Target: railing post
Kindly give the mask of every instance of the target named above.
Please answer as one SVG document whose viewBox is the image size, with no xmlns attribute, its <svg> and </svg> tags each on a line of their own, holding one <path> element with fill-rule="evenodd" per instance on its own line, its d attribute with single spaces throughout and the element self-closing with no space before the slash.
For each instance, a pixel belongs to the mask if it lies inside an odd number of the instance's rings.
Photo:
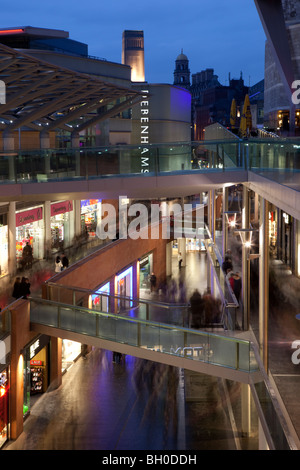
<svg viewBox="0 0 300 470">
<path fill-rule="evenodd" d="M 137 346 L 140 347 L 141 345 L 141 324 L 139 323 L 137 323 Z"/>
<path fill-rule="evenodd" d="M 99 335 L 99 315 L 96 314 L 96 337 L 100 336 Z"/>
<path fill-rule="evenodd" d="M 57 328 L 60 328 L 61 320 L 61 315 L 60 313 L 61 309 L 62 308 L 58 307 L 57 314 Z"/>
</svg>

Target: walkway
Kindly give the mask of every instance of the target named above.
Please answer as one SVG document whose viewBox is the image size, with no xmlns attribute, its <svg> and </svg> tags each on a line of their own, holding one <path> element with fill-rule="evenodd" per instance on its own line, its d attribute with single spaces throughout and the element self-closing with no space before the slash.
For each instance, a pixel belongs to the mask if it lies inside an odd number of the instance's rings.
<svg viewBox="0 0 300 470">
<path fill-rule="evenodd" d="M 176 406 L 176 411 L 185 409 L 185 432 L 191 432 L 189 439 L 178 433 L 174 442 L 173 428 L 163 431 L 172 414 L 165 401 L 167 384 L 174 379 L 170 367 L 156 365 L 154 369 L 164 368 L 164 382 L 159 382 L 160 390 L 164 390 L 159 402 L 155 399 L 159 410 L 160 422 L 156 422 L 154 414 L 144 427 L 144 411 L 152 400 L 150 389 L 137 396 L 132 387 L 135 382 L 137 368 L 141 374 L 141 361 L 128 356 L 123 364 L 113 364 L 111 353 L 95 349 L 86 362 L 81 358 L 64 377 L 64 385 L 58 391 L 46 393 L 34 406 L 30 417 L 25 423 L 24 434 L 14 443 L 9 443 L 8 448 L 47 448 L 52 449 L 67 448 L 138 449 L 143 448 L 161 450 L 165 448 L 174 449 L 189 449 L 204 448 L 223 448 L 224 443 L 223 438 L 217 440 L 218 433 L 227 428 L 219 415 L 211 420 L 210 412 L 203 421 L 209 402 L 214 403 L 213 410 L 218 412 L 219 406 L 215 401 L 216 391 L 220 384 L 217 379 L 193 373 L 192 386 L 194 398 L 183 407 L 183 393 L 180 389 L 181 378 L 176 376 L 177 386 L 176 397 L 180 396 L 181 407 Z M 270 304 L 269 341 L 270 355 L 269 360 L 271 377 L 286 409 L 286 416 L 295 430 L 294 438 L 299 444 L 300 428 L 300 413 L 297 399 L 300 379 L 300 365 L 293 364 L 291 357 L 293 351 L 291 345 L 293 341 L 300 338 L 300 324 L 295 315 L 300 312 L 300 301 L 298 293 L 300 288 L 300 279 L 295 278 L 280 262 L 272 263 L 274 270 L 273 295 Z M 179 272 L 175 256 L 173 262 L 173 276 L 177 281 L 180 276 L 184 276 L 188 297 L 196 287 L 203 293 L 207 284 L 206 253 L 187 253 L 187 266 Z M 255 302 L 255 285 L 253 282 L 251 325 L 253 332 L 257 335 L 257 306 Z M 95 416 L 95 423 L 90 425 L 88 431 L 83 423 L 88 416 Z M 152 440 L 145 434 L 147 429 L 152 429 L 153 423 L 157 427 Z M 203 437 L 203 442 L 196 444 L 193 440 L 195 435 Z M 95 440 L 95 435 L 102 429 L 101 443 Z M 206 430 L 198 427 L 200 422 L 205 422 Z M 57 415 L 50 415 L 53 409 L 60 410 Z M 134 429 L 138 429 L 138 433 L 130 440 Z M 101 398 L 101 406 L 98 411 L 99 402 L 94 395 Z M 246 448 L 253 445 L 252 441 L 244 444 Z M 215 437 L 210 427 L 215 424 Z M 237 390 L 234 391 L 232 396 L 238 396 Z M 157 390 L 157 386 L 151 388 L 152 392 Z M 210 397 L 207 386 L 213 393 Z M 56 429 L 56 418 L 60 423 Z M 70 406 L 73 398 L 75 406 Z M 99 413 L 106 417 L 103 421 Z M 86 379 L 91 375 L 92 382 Z M 63 434 L 66 439 L 59 440 Z M 44 441 L 40 442 L 39 433 Z M 97 412 L 93 407 L 97 403 Z M 142 390 L 145 385 L 142 380 Z M 76 426 L 69 426 L 77 422 Z M 90 407 L 85 408 L 88 402 Z M 228 448 L 233 448 L 231 443 Z M 227 419 L 230 414 L 226 413 Z M 154 376 L 158 378 L 155 371 Z M 110 432 L 107 427 L 109 423 Z"/>
</svg>

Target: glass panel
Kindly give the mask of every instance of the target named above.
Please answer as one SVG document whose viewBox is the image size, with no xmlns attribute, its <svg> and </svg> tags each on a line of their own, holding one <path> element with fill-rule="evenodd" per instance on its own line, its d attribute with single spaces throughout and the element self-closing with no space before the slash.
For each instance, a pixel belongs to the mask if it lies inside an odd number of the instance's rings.
<svg viewBox="0 0 300 470">
<path fill-rule="evenodd" d="M 162 351 L 167 354 L 178 355 L 194 360 L 199 360 L 227 367 L 246 371 L 255 370 L 254 363 L 250 368 L 250 342 L 243 341 L 212 334 L 193 331 L 179 327 L 174 327 L 163 324 L 144 321 L 131 317 L 127 318 L 123 316 L 104 313 L 95 313 L 94 311 L 77 307 L 68 307 L 49 301 L 40 299 L 31 301 L 31 321 L 41 323 L 82 334 L 85 334 L 139 347 Z"/>
</svg>

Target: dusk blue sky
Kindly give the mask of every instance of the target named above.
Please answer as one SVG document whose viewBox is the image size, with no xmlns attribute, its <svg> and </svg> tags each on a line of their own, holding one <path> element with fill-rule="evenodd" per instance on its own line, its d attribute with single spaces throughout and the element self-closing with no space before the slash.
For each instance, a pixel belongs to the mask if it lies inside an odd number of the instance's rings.
<svg viewBox="0 0 300 470">
<path fill-rule="evenodd" d="M 237 79 L 242 71 L 246 85 L 252 85 L 264 78 L 264 55 L 265 35 L 253 0 L 188 0 L 184 2 L 177 0 L 152 0 L 148 2 L 141 0 L 88 0 L 84 1 L 56 0 L 46 2 L 13 0 L 2 7 L 0 27 L 31 26 L 67 30 L 70 34 L 70 38 L 88 44 L 89 54 L 114 62 L 121 63 L 122 33 L 124 29 L 143 30 L 145 43 L 145 66 L 146 80 L 150 83 L 172 83 L 176 57 L 182 50 L 188 57 L 191 74 L 209 68 L 213 68 L 221 83 L 228 84 L 228 74 Z"/>
</svg>

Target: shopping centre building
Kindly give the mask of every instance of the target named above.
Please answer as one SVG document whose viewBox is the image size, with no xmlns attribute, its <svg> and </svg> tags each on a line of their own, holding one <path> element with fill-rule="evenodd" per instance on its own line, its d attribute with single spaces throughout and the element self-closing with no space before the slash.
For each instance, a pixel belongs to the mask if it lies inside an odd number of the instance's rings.
<svg viewBox="0 0 300 470">
<path fill-rule="evenodd" d="M 143 73 L 143 36 L 141 31 L 125 31 L 123 35 L 123 64 L 117 64 L 89 56 L 86 45 L 70 40 L 67 32 L 27 27 L 0 29 L 0 78 L 4 84 L 1 105 L 1 174 L 0 189 L 1 279 L 3 286 L 28 272 L 22 261 L 23 250 L 27 243 L 32 247 L 32 266 L 52 266 L 52 271 L 36 296 L 2 304 L 0 356 L 0 446 L 21 434 L 34 397 L 61 385 L 63 372 L 73 360 L 93 346 L 241 382 L 248 390 L 243 396 L 243 406 L 250 408 L 249 390 L 257 398 L 256 384 L 264 384 L 272 399 L 280 434 L 278 446 L 259 400 L 255 401 L 260 424 L 260 448 L 295 448 L 296 435 L 286 429 L 286 422 L 278 411 L 279 402 L 271 391 L 268 373 L 269 270 L 271 259 L 283 263 L 296 278 L 300 277 L 300 253 L 299 170 L 298 141 L 269 138 L 242 140 L 217 123 L 206 128 L 205 141 L 191 142 L 191 94 L 185 89 L 174 85 L 146 83 Z M 143 299 L 143 289 L 149 286 L 149 276 L 154 271 L 161 286 L 172 274 L 171 259 L 181 252 L 183 268 L 188 250 L 206 253 L 207 258 L 208 288 L 221 301 L 223 331 L 231 332 L 230 340 L 219 331 L 210 337 L 211 347 L 207 351 L 186 319 L 187 305 L 180 305 L 180 321 L 175 322 L 173 305 L 163 304 L 169 315 L 167 325 L 156 326 L 150 316 L 151 302 Z M 227 251 L 238 246 L 243 295 L 239 304 L 220 266 Z M 258 329 L 256 349 L 252 349 L 253 339 L 246 335 L 251 330 L 250 269 L 256 269 L 259 277 L 258 294 Z M 67 270 L 54 274 L 54 261 L 57 254 L 80 254 L 84 246 L 85 257 L 79 257 Z M 190 217 L 186 231 L 175 231 L 176 221 L 167 210 L 176 206 L 178 215 Z M 105 241 L 98 235 L 106 214 L 114 219 L 113 232 Z M 144 312 L 142 319 L 130 317 L 130 325 L 120 313 L 138 306 Z M 162 212 L 154 225 L 149 210 L 158 206 Z M 163 220 L 170 222 L 170 232 L 166 238 L 163 233 Z M 131 224 L 144 207 L 148 216 Z M 245 335 L 242 339 L 235 334 L 237 326 Z M 135 203 L 140 204 L 134 213 L 128 209 Z M 159 328 L 159 339 L 151 334 Z M 133 73 L 136 62 L 138 73 Z"/>
</svg>

